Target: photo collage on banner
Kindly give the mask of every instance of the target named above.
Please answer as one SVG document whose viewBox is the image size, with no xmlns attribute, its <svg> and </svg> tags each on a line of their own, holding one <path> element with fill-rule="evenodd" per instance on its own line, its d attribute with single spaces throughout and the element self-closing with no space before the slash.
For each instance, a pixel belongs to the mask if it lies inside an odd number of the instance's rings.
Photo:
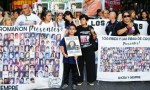
<svg viewBox="0 0 150 90">
<path fill-rule="evenodd" d="M 102 47 L 101 50 L 101 57 L 100 68 L 101 68 L 100 72 L 150 72 L 150 59 L 149 61 L 150 57 L 150 48 L 148 47 L 134 47 L 136 48 L 130 47 L 123 47 L 125 48 L 117 47 Z"/>
<path fill-rule="evenodd" d="M 44 33 L 37 33 L 33 32 L 27 33 L 18 32 L 20 33 L 13 32 L 15 33 L 0 33 L 0 74 L 1 84 L 26 84 L 35 83 L 35 77 L 42 78 L 48 78 L 59 77 L 60 63 L 60 61 L 61 57 L 59 44 L 62 36 L 61 35 L 60 33 L 56 34 L 57 33 L 52 33 L 48 34 Z"/>
</svg>

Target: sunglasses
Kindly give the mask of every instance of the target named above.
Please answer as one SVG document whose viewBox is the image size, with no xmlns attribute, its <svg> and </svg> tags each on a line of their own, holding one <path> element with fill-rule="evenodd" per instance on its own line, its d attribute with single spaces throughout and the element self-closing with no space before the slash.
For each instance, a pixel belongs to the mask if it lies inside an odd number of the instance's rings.
<svg viewBox="0 0 150 90">
<path fill-rule="evenodd" d="M 130 15 L 125 15 L 122 17 L 127 18 L 125 17 L 130 17 Z"/>
</svg>

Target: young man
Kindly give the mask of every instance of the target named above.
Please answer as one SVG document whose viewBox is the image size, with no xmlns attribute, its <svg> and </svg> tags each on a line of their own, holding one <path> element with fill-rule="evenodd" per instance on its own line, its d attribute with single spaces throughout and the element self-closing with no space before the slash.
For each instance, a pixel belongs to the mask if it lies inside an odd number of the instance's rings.
<svg viewBox="0 0 150 90">
<path fill-rule="evenodd" d="M 87 77 L 87 81 L 89 84 L 90 85 L 94 85 L 94 83 L 92 83 L 96 80 L 96 76 L 95 61 L 95 52 L 97 45 L 95 41 L 96 39 L 96 35 L 94 31 L 93 27 L 87 25 L 88 19 L 89 19 L 88 16 L 83 14 L 84 15 L 81 15 L 79 19 L 80 19 L 81 25 L 77 27 L 77 31 L 78 31 L 77 33 L 79 37 L 81 45 L 82 52 L 82 56 L 79 59 L 79 67 L 81 75 L 78 80 L 78 85 L 82 85 L 83 79 L 83 74 L 84 62 L 86 62 L 86 67 Z"/>
</svg>

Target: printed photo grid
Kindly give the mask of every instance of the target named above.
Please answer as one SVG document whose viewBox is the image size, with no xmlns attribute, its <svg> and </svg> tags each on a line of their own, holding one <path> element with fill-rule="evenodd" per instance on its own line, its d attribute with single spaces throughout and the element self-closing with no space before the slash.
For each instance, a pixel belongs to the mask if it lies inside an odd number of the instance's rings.
<svg viewBox="0 0 150 90">
<path fill-rule="evenodd" d="M 125 48 L 117 47 L 102 47 L 101 50 L 100 67 L 100 71 L 103 72 L 150 72 L 150 48 L 148 47 L 123 47 Z"/>
<path fill-rule="evenodd" d="M 60 35 L 62 34 L 58 34 L 52 33 L 54 34 L 36 33 L 0 33 L 0 78 L 1 84 L 25 84 L 34 83 L 35 81 L 35 77 L 44 78 L 54 77 L 58 77 L 59 76 L 59 72 L 60 54 L 60 49 L 59 44 L 62 36 Z"/>
</svg>

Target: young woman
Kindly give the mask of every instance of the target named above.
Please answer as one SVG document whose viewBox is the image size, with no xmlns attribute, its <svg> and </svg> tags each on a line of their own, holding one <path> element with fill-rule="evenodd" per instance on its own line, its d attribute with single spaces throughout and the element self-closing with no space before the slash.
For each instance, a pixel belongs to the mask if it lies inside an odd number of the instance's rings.
<svg viewBox="0 0 150 90">
<path fill-rule="evenodd" d="M 4 17 L 3 22 L 3 26 L 12 26 L 12 21 L 10 17 L 8 16 L 6 17 Z"/>
<path fill-rule="evenodd" d="M 46 10 L 47 11 L 42 11 L 41 16 L 42 22 L 40 24 L 41 26 L 48 27 L 53 27 L 54 25 L 52 18 L 52 13 L 51 12 Z"/>
<path fill-rule="evenodd" d="M 61 13 L 57 13 L 55 18 L 55 22 L 54 23 L 55 27 L 61 27 L 61 28 L 65 27 L 65 21 L 63 19 L 63 14 Z"/>
<path fill-rule="evenodd" d="M 66 29 L 68 30 L 70 26 L 70 24 L 74 24 L 73 20 L 73 16 L 71 12 L 70 11 L 66 11 L 64 14 L 65 26 Z"/>
</svg>

